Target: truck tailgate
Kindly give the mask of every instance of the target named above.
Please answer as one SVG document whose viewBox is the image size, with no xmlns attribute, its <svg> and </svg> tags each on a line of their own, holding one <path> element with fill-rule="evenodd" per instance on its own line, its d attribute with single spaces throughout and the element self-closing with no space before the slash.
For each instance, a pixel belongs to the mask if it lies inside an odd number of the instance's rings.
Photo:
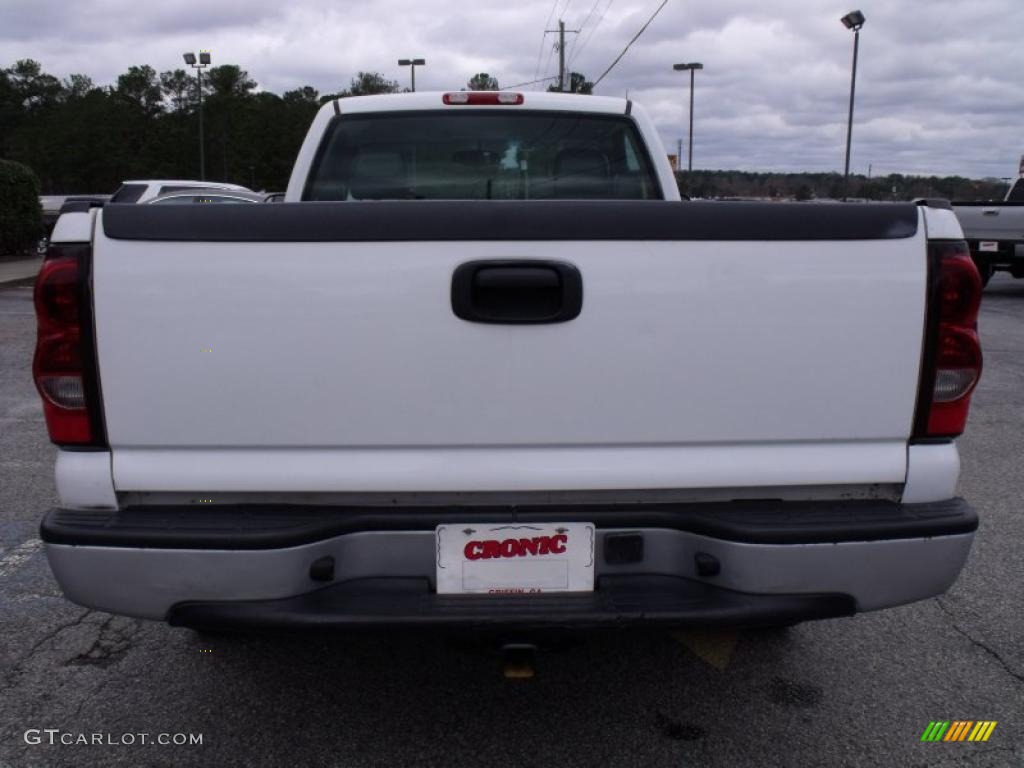
<svg viewBox="0 0 1024 768">
<path fill-rule="evenodd" d="M 226 206 L 235 210 L 130 211 L 110 205 L 96 226 L 93 274 L 99 372 L 116 489 L 157 491 L 416 491 L 665 488 L 903 482 L 917 387 L 925 310 L 926 248 L 917 210 L 879 205 L 875 225 L 850 228 L 847 206 L 753 206 L 736 203 L 645 203 L 672 216 L 629 205 L 571 204 L 562 227 L 558 204 L 514 204 L 474 225 L 474 205 L 412 202 Z M 521 325 L 471 323 L 454 315 L 451 298 L 453 272 L 465 261 L 488 260 L 548 260 L 573 264 L 583 278 L 583 310 L 571 322 Z M 310 233 L 309 205 L 318 210 L 318 231 Z"/>
<path fill-rule="evenodd" d="M 973 240 L 1017 241 L 1024 240 L 1024 203 L 989 202 L 985 203 L 955 204 L 954 210 L 966 237 Z"/>
</svg>

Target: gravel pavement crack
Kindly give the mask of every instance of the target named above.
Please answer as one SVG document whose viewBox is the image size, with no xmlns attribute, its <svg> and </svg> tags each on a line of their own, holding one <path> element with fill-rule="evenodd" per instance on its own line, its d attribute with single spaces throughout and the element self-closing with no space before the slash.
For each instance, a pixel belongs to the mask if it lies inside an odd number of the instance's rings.
<svg viewBox="0 0 1024 768">
<path fill-rule="evenodd" d="M 72 714 L 72 719 L 77 720 L 85 706 L 91 702 L 104 692 L 111 681 L 110 678 L 104 678 L 95 688 L 94 690 L 82 699 Z"/>
<path fill-rule="evenodd" d="M 953 612 L 944 604 L 941 598 L 937 597 L 934 599 L 943 612 L 948 616 L 950 626 L 977 647 L 983 650 L 998 662 L 1008 674 L 1019 682 L 1024 684 L 1024 675 L 1015 672 L 999 652 L 995 650 L 982 641 L 975 637 L 957 623 L 957 619 Z"/>
<path fill-rule="evenodd" d="M 89 649 L 84 652 L 65 662 L 65 666 L 74 665 L 90 665 L 106 667 L 121 660 L 132 647 L 140 629 L 139 623 L 132 619 L 109 615 L 98 628 L 97 635 Z"/>
<path fill-rule="evenodd" d="M 71 621 L 60 624 L 47 632 L 31 646 L 28 652 L 14 663 L 8 670 L 4 677 L 6 683 L 10 683 L 20 670 L 23 665 L 34 656 L 37 651 L 46 643 L 53 640 L 62 632 L 66 630 L 80 625 L 89 615 L 93 613 L 93 609 L 87 609 Z"/>
</svg>

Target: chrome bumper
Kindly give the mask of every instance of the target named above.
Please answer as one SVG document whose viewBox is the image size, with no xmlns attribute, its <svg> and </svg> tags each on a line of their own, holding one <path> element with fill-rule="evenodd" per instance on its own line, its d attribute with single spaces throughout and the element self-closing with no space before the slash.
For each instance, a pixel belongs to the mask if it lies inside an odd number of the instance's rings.
<svg viewBox="0 0 1024 768">
<path fill-rule="evenodd" d="M 80 605 L 134 617 L 167 620 L 175 607 L 188 603 L 270 601 L 293 598 L 341 586 L 343 590 L 380 579 L 418 581 L 414 591 L 432 595 L 436 552 L 433 531 L 360 531 L 290 547 L 254 549 L 201 549 L 84 545 L 48 542 L 45 549 L 53 572 L 67 597 Z M 777 544 L 730 541 L 685 531 L 657 528 L 599 529 L 595 554 L 598 592 L 618 577 L 666 577 L 680 580 L 680 587 L 707 587 L 750 596 L 834 595 L 849 597 L 852 610 L 865 611 L 899 605 L 941 594 L 952 585 L 967 559 L 974 533 L 883 540 Z M 608 563 L 604 539 L 618 533 L 640 534 L 643 540 L 642 559 L 634 562 Z M 720 566 L 716 575 L 700 576 L 695 563 L 697 552 L 714 557 Z M 329 582 L 317 581 L 311 572 L 314 562 L 333 557 L 333 572 Z M 550 611 L 563 610 L 551 603 Z"/>
</svg>

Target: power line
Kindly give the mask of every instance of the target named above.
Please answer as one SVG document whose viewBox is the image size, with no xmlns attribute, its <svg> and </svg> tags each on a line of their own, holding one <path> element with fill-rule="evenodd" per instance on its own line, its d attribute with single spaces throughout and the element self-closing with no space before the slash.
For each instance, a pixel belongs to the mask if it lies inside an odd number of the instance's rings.
<svg viewBox="0 0 1024 768">
<path fill-rule="evenodd" d="M 601 1 L 602 0 L 595 0 L 583 22 L 580 26 L 581 29 L 585 27 L 588 22 L 589 22 Z"/>
<path fill-rule="evenodd" d="M 580 44 L 578 48 L 574 48 L 570 63 L 570 67 L 584 50 L 603 20 L 614 1 L 615 0 L 608 0 L 608 3 L 601 12 L 596 21 Z"/>
<path fill-rule="evenodd" d="M 592 17 L 597 7 L 601 0 L 595 0 L 587 15 L 579 26 L 579 31 L 582 32 Z M 571 62 L 576 46 L 580 38 L 579 34 L 574 37 L 572 45 L 568 53 L 568 57 Z"/>
<path fill-rule="evenodd" d="M 557 43 L 549 49 L 549 53 L 543 69 L 545 74 L 549 71 L 551 60 L 554 52 L 558 47 Z M 559 19 L 563 19 L 570 5 L 572 0 L 565 0 L 562 9 L 558 11 L 557 16 Z M 544 37 L 552 31 L 547 29 L 547 25 L 545 25 Z M 558 0 L 556 0 L 556 8 L 558 3 Z M 534 73 L 536 78 L 538 73 Z"/>
<path fill-rule="evenodd" d="M 547 36 L 546 32 L 542 31 L 542 35 L 536 64 L 534 77 L 539 76 L 541 58 L 542 58 L 544 46 Z M 559 0 L 554 0 L 549 16 L 544 24 L 543 29 L 546 30 L 549 25 L 557 7 Z"/>
<path fill-rule="evenodd" d="M 549 48 L 549 52 L 542 71 L 546 73 L 550 70 L 550 63 L 557 45 L 553 45 Z M 545 31 L 545 38 L 547 33 Z"/>
<path fill-rule="evenodd" d="M 542 78 L 499 88 L 499 90 L 506 90 L 534 84 L 551 80 L 556 80 L 560 78 L 556 75 Z"/>
<path fill-rule="evenodd" d="M 560 17 L 557 30 L 546 30 L 547 33 L 557 33 L 559 36 L 557 45 L 557 49 L 559 53 L 559 91 L 565 91 L 566 87 L 566 49 L 565 36 L 567 32 L 571 34 L 578 34 L 580 30 L 566 30 L 564 20 Z"/>
<path fill-rule="evenodd" d="M 664 0 L 633 38 L 627 44 L 623 50 L 602 74 L 594 81 L 593 85 L 595 88 L 623 57 L 632 45 L 643 33 L 653 21 L 654 19 L 666 5 L 669 0 Z"/>
</svg>

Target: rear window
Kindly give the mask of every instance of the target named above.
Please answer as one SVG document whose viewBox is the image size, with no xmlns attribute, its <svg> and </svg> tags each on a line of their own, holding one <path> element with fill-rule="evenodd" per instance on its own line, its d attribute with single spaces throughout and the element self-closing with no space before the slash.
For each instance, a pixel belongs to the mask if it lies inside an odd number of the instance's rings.
<svg viewBox="0 0 1024 768">
<path fill-rule="evenodd" d="M 1019 179 L 1014 184 L 1007 198 L 1007 202 L 1024 202 L 1024 179 Z"/>
<path fill-rule="evenodd" d="M 110 199 L 111 203 L 134 203 L 140 198 L 147 188 L 145 184 L 122 184 Z"/>
<path fill-rule="evenodd" d="M 168 185 L 164 186 L 161 186 L 157 194 L 157 196 L 179 192 L 185 192 L 196 189 L 202 189 L 202 185 Z"/>
<path fill-rule="evenodd" d="M 341 116 L 329 128 L 315 160 L 304 196 L 305 200 L 385 200 L 408 199 L 460 200 L 591 199 L 662 199 L 648 153 L 632 121 L 626 117 L 573 113 L 462 110 L 438 112 L 391 113 Z"/>
</svg>

